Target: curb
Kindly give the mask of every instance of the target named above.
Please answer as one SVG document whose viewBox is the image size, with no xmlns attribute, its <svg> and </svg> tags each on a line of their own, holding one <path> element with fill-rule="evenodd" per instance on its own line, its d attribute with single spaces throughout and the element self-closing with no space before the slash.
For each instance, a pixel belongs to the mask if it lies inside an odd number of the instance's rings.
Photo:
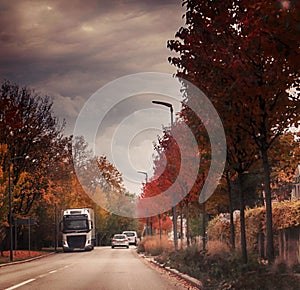
<svg viewBox="0 0 300 290">
<path fill-rule="evenodd" d="M 202 290 L 203 288 L 204 290 L 203 285 L 201 281 L 186 274 L 184 274 L 175 269 L 168 267 L 165 266 L 155 261 L 154 258 L 148 257 L 143 254 L 139 254 L 139 256 L 143 258 L 149 262 L 169 272 L 186 281 L 195 287 Z"/>
</svg>

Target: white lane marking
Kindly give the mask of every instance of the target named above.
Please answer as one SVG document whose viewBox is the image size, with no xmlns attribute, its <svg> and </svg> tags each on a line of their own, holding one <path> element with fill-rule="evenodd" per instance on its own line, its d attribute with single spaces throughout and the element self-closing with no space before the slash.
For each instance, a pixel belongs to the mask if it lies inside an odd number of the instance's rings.
<svg viewBox="0 0 300 290">
<path fill-rule="evenodd" d="M 53 270 L 48 273 L 51 274 L 57 272 L 57 270 Z"/>
<path fill-rule="evenodd" d="M 10 287 L 5 289 L 6 290 L 12 290 L 18 288 L 35 280 L 37 279 L 35 277 L 34 279 L 30 279 L 23 282 Z M 58 271 L 69 267 L 69 265 L 67 265 L 57 270 L 53 270 L 45 274 L 42 274 L 38 276 L 38 278 L 42 278 L 48 275 L 49 274 L 50 274 L 54 273 Z"/>
<path fill-rule="evenodd" d="M 22 286 L 31 282 L 35 280 L 36 279 L 31 279 L 27 280 L 21 283 L 15 285 L 11 287 L 4 289 L 7 290 L 12 290 Z"/>
</svg>

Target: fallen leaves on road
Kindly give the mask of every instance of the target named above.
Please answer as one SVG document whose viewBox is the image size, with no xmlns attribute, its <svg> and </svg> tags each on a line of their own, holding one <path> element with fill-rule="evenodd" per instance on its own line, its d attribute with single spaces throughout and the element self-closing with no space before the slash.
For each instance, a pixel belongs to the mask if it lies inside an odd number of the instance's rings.
<svg viewBox="0 0 300 290">
<path fill-rule="evenodd" d="M 24 260 L 35 257 L 47 254 L 47 252 L 41 251 L 37 251 L 19 250 L 14 250 L 13 253 L 13 260 L 16 261 Z M 10 251 L 3 251 L 0 256 L 0 264 L 3 263 L 8 263 L 10 260 Z"/>
</svg>

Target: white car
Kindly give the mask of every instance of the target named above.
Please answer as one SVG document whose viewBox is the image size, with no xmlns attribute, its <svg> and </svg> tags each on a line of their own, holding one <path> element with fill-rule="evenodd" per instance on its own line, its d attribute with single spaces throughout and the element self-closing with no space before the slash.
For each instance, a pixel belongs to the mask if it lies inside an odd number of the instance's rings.
<svg viewBox="0 0 300 290">
<path fill-rule="evenodd" d="M 137 235 L 136 231 L 123 231 L 123 235 L 124 233 L 128 238 L 130 246 L 131 245 L 135 245 L 136 247 L 137 243 Z"/>
<path fill-rule="evenodd" d="M 115 234 L 112 239 L 111 243 L 111 247 L 113 248 L 118 247 L 124 247 L 129 248 L 129 241 L 126 235 L 124 234 Z"/>
</svg>

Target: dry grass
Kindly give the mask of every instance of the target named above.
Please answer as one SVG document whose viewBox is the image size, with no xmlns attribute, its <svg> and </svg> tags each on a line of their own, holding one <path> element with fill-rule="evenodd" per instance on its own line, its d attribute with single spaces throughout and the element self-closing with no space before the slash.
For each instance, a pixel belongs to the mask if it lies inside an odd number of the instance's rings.
<svg viewBox="0 0 300 290">
<path fill-rule="evenodd" d="M 230 249 L 227 244 L 220 241 L 214 240 L 212 241 L 208 241 L 207 246 L 207 250 L 209 254 L 214 255 L 221 255 L 225 253 L 229 253 L 230 251 Z"/>
<path fill-rule="evenodd" d="M 138 246 L 138 252 L 144 252 L 153 256 L 155 256 L 159 255 L 163 252 L 168 252 L 172 250 L 173 250 L 173 245 L 172 241 L 168 240 L 168 236 L 162 236 L 161 240 L 159 236 L 149 236 L 142 239 Z"/>
</svg>

